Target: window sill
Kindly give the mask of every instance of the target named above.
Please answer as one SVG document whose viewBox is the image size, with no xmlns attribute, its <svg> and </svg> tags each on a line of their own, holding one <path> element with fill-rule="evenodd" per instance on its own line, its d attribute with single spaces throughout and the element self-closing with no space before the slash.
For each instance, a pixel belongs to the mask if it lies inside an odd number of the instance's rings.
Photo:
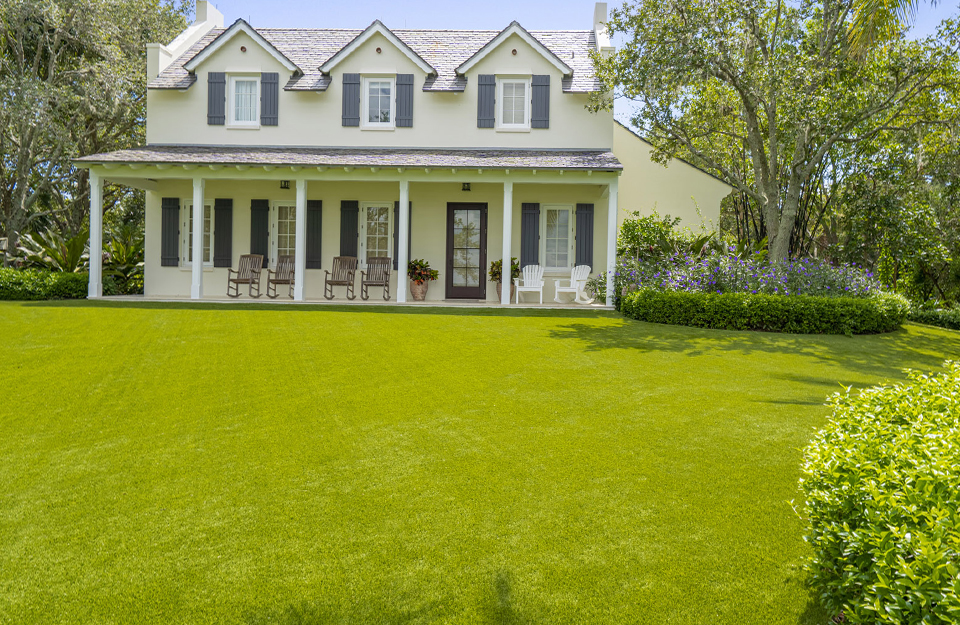
<svg viewBox="0 0 960 625">
<path fill-rule="evenodd" d="M 192 265 L 186 264 L 188 265 L 183 265 L 179 266 L 179 269 L 184 272 L 192 272 Z M 212 264 L 210 265 L 204 265 L 203 270 L 205 272 L 213 272 L 215 269 Z"/>
<path fill-rule="evenodd" d="M 512 133 L 529 133 L 532 129 L 529 127 L 497 127 L 496 130 L 497 132 Z"/>
<path fill-rule="evenodd" d="M 394 131 L 396 127 L 391 125 L 391 126 L 362 125 L 360 130 L 371 131 Z"/>
<path fill-rule="evenodd" d="M 232 130 L 260 130 L 260 124 L 228 124 L 225 128 Z"/>
</svg>

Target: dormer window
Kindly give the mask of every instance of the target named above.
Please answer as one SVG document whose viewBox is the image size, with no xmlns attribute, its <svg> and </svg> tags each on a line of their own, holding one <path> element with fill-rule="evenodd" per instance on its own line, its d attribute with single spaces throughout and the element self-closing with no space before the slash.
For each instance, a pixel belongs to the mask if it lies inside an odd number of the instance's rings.
<svg viewBox="0 0 960 625">
<path fill-rule="evenodd" d="M 395 116 L 395 77 L 364 77 L 363 82 L 363 109 L 362 113 L 363 127 L 371 129 L 392 129 L 396 127 Z"/>
<path fill-rule="evenodd" d="M 229 126 L 257 128 L 260 124 L 259 114 L 260 110 L 260 81 L 258 76 L 249 76 L 238 75 L 229 77 Z"/>
<path fill-rule="evenodd" d="M 498 83 L 498 127 L 503 130 L 530 130 L 530 78 L 499 78 Z"/>
</svg>

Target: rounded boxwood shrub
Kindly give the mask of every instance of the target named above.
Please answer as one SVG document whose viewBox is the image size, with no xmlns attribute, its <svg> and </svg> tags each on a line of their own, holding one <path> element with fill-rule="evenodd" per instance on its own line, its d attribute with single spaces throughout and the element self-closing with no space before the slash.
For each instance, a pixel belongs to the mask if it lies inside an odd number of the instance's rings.
<svg viewBox="0 0 960 625">
<path fill-rule="evenodd" d="M 911 372 L 909 384 L 870 388 L 856 394 L 838 394 L 829 400 L 834 413 L 827 426 L 819 432 L 804 453 L 801 483 L 808 525 L 805 539 L 815 552 L 807 568 L 823 605 L 835 615 L 835 622 L 901 625 L 957 623 L 960 619 L 960 401 L 960 364 L 947 362 L 947 372 L 933 377 Z"/>
<path fill-rule="evenodd" d="M 0 300 L 38 300 L 61 299 L 81 299 L 87 297 L 88 285 L 88 274 L 82 273 L 53 272 L 29 269 L 25 270 L 7 269 L 0 268 Z"/>
<path fill-rule="evenodd" d="M 899 328 L 909 310 L 909 302 L 900 295 L 880 293 L 865 298 L 741 293 L 714 293 L 658 290 L 650 288 L 643 288 L 623 296 L 620 309 L 626 316 L 649 322 L 717 329 L 752 330 L 806 334 L 861 334 L 888 332 Z"/>
</svg>

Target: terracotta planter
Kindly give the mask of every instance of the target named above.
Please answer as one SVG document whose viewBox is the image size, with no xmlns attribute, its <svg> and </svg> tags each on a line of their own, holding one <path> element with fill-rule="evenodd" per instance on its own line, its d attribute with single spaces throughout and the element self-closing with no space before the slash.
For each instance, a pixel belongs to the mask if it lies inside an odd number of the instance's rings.
<svg viewBox="0 0 960 625">
<path fill-rule="evenodd" d="M 419 285 L 416 281 L 410 281 L 410 291 L 414 301 L 424 301 L 429 285 L 429 281 L 425 281 Z"/>
<path fill-rule="evenodd" d="M 502 282 L 496 282 L 497 301 L 502 301 Z M 510 287 L 510 302 L 515 298 L 516 286 L 515 284 L 511 282 Z"/>
</svg>

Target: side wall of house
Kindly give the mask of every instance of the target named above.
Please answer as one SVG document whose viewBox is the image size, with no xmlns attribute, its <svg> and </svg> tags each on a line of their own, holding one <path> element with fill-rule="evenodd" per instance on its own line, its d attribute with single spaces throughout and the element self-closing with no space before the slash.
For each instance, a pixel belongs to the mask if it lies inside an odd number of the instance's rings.
<svg viewBox="0 0 960 625">
<path fill-rule="evenodd" d="M 719 227 L 720 203 L 732 190 L 730 186 L 708 174 L 682 161 L 672 160 L 665 166 L 650 160 L 651 146 L 629 130 L 617 123 L 613 123 L 613 151 L 624 167 L 619 186 L 620 222 L 635 211 L 648 216 L 654 211 L 662 216 L 667 215 L 681 218 L 681 226 L 698 231 L 702 227 L 712 231 Z"/>
</svg>

